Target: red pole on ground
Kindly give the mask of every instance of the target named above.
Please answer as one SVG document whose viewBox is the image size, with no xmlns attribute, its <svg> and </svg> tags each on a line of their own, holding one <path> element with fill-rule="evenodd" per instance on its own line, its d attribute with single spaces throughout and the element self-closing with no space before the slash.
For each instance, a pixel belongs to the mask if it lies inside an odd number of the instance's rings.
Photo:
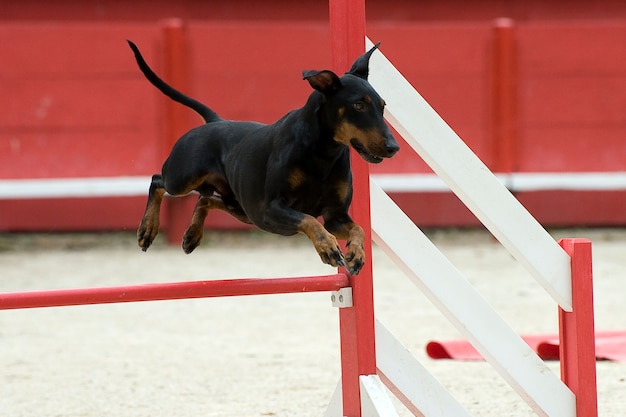
<svg viewBox="0 0 626 417">
<path fill-rule="evenodd" d="M 492 67 L 490 73 L 490 81 L 491 103 L 490 108 L 491 170 L 495 172 L 510 173 L 516 169 L 518 146 L 518 137 L 517 92 L 518 88 L 517 65 L 517 52 L 515 36 L 515 28 L 513 20 L 506 18 L 501 18 L 494 21 L 492 56 L 491 54 Z"/>
<path fill-rule="evenodd" d="M 373 295 L 372 254 L 369 190 L 369 166 L 360 158 L 356 152 L 352 151 L 351 158 L 354 191 L 351 212 L 354 221 L 363 227 L 366 234 L 365 245 L 366 263 L 358 276 L 349 278 L 353 293 L 353 307 L 340 309 L 341 354 L 342 366 L 343 415 L 349 417 L 361 417 L 359 376 L 375 374 L 376 370 Z M 329 0 L 329 7 L 333 69 L 340 74 L 348 70 L 355 59 L 365 51 L 365 2 L 361 0 Z"/>
<path fill-rule="evenodd" d="M 560 348 L 561 378 L 576 396 L 576 417 L 598 417 L 595 342 L 592 268 L 592 249 L 591 242 L 586 239 L 563 239 L 559 243 L 571 257 L 572 291 L 572 312 L 567 312 L 559 307 Z"/>
<path fill-rule="evenodd" d="M 163 28 L 164 79 L 176 88 L 184 92 L 190 91 L 190 67 L 187 40 L 183 20 L 173 18 L 164 21 Z M 180 244 L 190 218 L 195 200 L 193 196 L 188 197 L 166 198 L 165 216 L 167 225 L 167 241 L 171 244 Z M 162 161 L 168 156 L 171 149 L 177 139 L 191 128 L 190 122 L 191 110 L 171 100 L 166 98 L 166 102 L 164 122 L 164 131 L 165 137 Z"/>
</svg>

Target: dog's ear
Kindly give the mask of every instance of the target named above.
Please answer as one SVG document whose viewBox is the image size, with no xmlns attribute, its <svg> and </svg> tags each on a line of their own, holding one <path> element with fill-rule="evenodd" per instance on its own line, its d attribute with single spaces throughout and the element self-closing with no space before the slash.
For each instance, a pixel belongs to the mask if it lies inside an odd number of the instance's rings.
<svg viewBox="0 0 626 417">
<path fill-rule="evenodd" d="M 372 54 L 379 47 L 380 43 L 379 42 L 375 45 L 368 51 L 359 57 L 354 63 L 348 73 L 359 77 L 367 80 L 369 73 L 369 61 Z"/>
<path fill-rule="evenodd" d="M 341 82 L 339 78 L 336 74 L 331 71 L 327 70 L 319 71 L 312 70 L 308 71 L 302 71 L 303 79 L 307 80 L 312 87 L 316 90 L 325 94 L 331 94 L 339 90 L 342 86 Z"/>
</svg>

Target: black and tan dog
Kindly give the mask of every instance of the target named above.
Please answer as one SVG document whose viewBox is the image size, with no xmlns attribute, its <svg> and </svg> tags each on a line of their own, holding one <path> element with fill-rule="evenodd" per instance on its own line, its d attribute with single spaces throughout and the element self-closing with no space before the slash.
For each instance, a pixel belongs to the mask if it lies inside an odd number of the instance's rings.
<svg viewBox="0 0 626 417">
<path fill-rule="evenodd" d="M 369 60 L 377 45 L 356 60 L 348 73 L 341 77 L 328 70 L 302 72 L 314 90 L 303 107 L 290 112 L 273 124 L 224 120 L 206 106 L 169 86 L 151 70 L 134 44 L 129 41 L 140 69 L 149 81 L 168 97 L 194 110 L 202 116 L 206 123 L 189 131 L 178 140 L 164 164 L 161 173 L 152 177 L 146 210 L 138 230 L 138 244 L 145 252 L 158 234 L 161 201 L 165 193 L 175 196 L 185 195 L 195 190 L 200 194 L 190 225 L 184 235 L 182 245 L 184 251 L 189 254 L 198 246 L 203 236 L 204 221 L 210 208 L 224 210 L 243 222 L 251 223 L 266 231 L 282 235 L 305 234 L 313 243 L 322 261 L 333 266 L 345 266 L 350 274 L 358 274 L 364 263 L 364 233 L 362 228 L 353 222 L 348 212 L 352 196 L 352 181 L 350 165 L 349 147 L 354 148 L 362 158 L 371 163 L 377 163 L 396 154 L 399 147 L 383 118 L 384 102 L 368 82 Z M 337 239 L 346 241 L 347 250 L 344 257 Z M 322 216 L 324 226 L 316 218 Z"/>
</svg>

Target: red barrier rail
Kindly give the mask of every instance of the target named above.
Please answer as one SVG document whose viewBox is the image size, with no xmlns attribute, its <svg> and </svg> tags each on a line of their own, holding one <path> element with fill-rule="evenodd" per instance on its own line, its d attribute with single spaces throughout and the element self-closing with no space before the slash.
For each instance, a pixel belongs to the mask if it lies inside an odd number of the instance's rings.
<svg viewBox="0 0 626 417">
<path fill-rule="evenodd" d="M 81 305 L 164 300 L 271 294 L 334 291 L 349 286 L 348 278 L 345 274 L 340 273 L 331 275 L 282 278 L 239 279 L 162 283 L 94 288 L 62 289 L 20 292 L 0 293 L 0 310 Z"/>
</svg>

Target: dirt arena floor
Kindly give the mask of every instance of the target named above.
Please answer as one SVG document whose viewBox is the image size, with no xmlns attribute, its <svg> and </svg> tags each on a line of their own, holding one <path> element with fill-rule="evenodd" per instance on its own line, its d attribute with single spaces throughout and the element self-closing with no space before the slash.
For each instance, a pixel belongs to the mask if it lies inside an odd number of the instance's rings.
<svg viewBox="0 0 626 417">
<path fill-rule="evenodd" d="M 338 314 L 327 293 L 310 293 L 20 310 L 0 311 L 0 417 L 166 417 L 202 416 L 206 417 L 323 416 L 339 377 Z M 302 237 L 284 238 L 261 233 L 208 233 L 201 247 L 188 256 L 180 248 L 164 245 L 162 236 L 147 253 L 140 252 L 133 233 L 84 234 L 0 234 L 0 292 L 12 291 L 248 277 L 297 276 L 333 273 L 333 269 L 322 264 L 309 242 Z M 374 254 L 376 312 L 379 320 L 432 372 L 473 415 L 495 417 L 533 416 L 532 411 L 485 362 L 434 361 L 426 357 L 425 346 L 429 341 L 460 337 L 459 333 L 377 247 Z M 482 231 L 447 231 L 429 231 L 430 237 L 514 329 L 523 334 L 557 332 L 557 307 L 528 273 L 489 235 Z M 585 237 L 593 240 L 596 320 L 596 330 L 626 329 L 626 230 L 553 230 L 554 237 Z M 597 362 L 600 417 L 626 416 L 626 363 Z M 558 374 L 558 363 L 551 362 L 548 366 Z M 411 415 L 398 404 L 400 416 Z"/>
</svg>

